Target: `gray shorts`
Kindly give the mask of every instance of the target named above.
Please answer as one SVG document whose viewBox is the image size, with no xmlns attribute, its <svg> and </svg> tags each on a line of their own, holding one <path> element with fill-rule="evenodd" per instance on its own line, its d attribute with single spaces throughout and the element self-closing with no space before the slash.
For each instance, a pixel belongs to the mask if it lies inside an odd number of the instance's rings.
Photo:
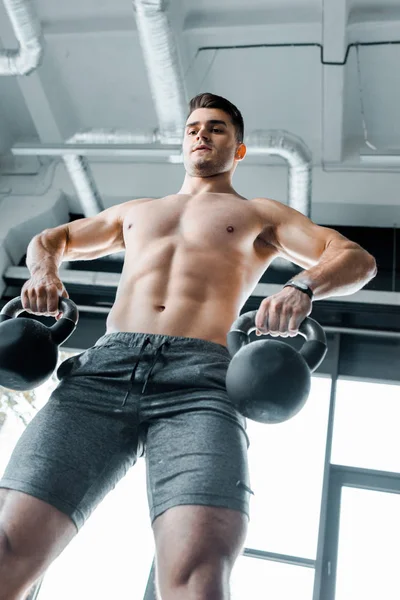
<svg viewBox="0 0 400 600">
<path fill-rule="evenodd" d="M 249 515 L 250 488 L 247 459 L 248 440 L 245 420 L 234 408 L 228 398 L 225 386 L 225 374 L 231 358 L 225 346 L 200 339 L 136 333 L 115 333 L 102 336 L 92 348 L 63 362 L 56 373 L 60 382 L 46 404 L 30 422 L 17 444 L 1 481 L 0 486 L 24 492 L 49 503 L 68 515 L 79 529 L 97 505 L 135 463 L 138 457 L 145 455 L 147 471 L 147 490 L 151 521 L 169 508 L 178 505 L 204 505 L 236 509 Z"/>
</svg>

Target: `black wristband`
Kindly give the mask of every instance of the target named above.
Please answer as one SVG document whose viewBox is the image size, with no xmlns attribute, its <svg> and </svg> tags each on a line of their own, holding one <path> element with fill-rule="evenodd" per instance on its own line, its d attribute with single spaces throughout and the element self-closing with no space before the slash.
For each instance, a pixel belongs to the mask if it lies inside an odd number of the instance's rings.
<svg viewBox="0 0 400 600">
<path fill-rule="evenodd" d="M 308 296 L 312 301 L 314 296 L 313 292 L 310 287 L 306 284 L 300 281 L 292 280 L 285 284 L 284 287 L 292 287 L 308 295 Z"/>
</svg>

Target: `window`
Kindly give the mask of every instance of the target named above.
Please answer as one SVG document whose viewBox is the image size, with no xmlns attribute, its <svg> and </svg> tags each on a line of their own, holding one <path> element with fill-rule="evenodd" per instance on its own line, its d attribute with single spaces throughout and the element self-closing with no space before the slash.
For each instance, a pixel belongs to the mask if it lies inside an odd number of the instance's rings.
<svg viewBox="0 0 400 600">
<path fill-rule="evenodd" d="M 399 520 L 400 504 L 400 495 L 370 490 L 347 487 L 342 487 L 341 503 L 337 575 L 335 600 L 347 600 L 351 598 L 359 598 L 365 600 L 375 600 L 379 598 L 392 599 L 400 597 L 400 583 L 398 575 L 398 568 L 400 553 L 400 524 Z"/>
<path fill-rule="evenodd" d="M 312 600 L 314 577 L 314 569 L 240 556 L 235 565 L 231 580 L 231 600 L 243 600 L 247 598 L 254 600 Z"/>
<path fill-rule="evenodd" d="M 399 433 L 400 411 L 400 386 L 389 384 L 339 379 L 337 385 L 333 442 L 331 462 L 335 464 L 385 471 L 400 472 L 400 448 Z"/>
<path fill-rule="evenodd" d="M 101 503 L 78 534 L 49 569 L 44 579 L 37 600 L 87 600 L 91 599 L 102 600 L 129 598 L 139 599 L 143 598 L 154 555 L 154 544 L 147 504 L 144 458 L 140 458 L 137 463 Z"/>
<path fill-rule="evenodd" d="M 251 497 L 251 517 L 246 547 L 314 559 L 316 556 L 326 439 L 331 383 L 331 379 L 323 377 L 313 377 L 310 395 L 307 403 L 300 413 L 290 420 L 282 424 L 266 425 L 248 421 L 248 434 L 250 439 L 249 458 L 251 487 L 255 495 Z"/>
</svg>

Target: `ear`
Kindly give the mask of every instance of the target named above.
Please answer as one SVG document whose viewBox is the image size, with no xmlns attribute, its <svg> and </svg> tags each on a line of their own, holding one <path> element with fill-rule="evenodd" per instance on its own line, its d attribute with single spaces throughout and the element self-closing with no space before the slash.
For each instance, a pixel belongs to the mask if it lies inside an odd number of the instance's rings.
<svg viewBox="0 0 400 600">
<path fill-rule="evenodd" d="M 240 143 L 238 147 L 235 154 L 235 159 L 238 160 L 243 160 L 244 156 L 245 157 L 247 149 L 244 143 Z"/>
</svg>

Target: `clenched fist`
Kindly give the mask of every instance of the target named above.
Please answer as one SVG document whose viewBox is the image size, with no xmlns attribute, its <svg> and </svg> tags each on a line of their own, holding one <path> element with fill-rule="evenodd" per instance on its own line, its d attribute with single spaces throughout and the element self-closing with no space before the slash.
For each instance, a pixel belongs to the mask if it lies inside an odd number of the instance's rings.
<svg viewBox="0 0 400 600">
<path fill-rule="evenodd" d="M 276 294 L 264 299 L 261 303 L 256 315 L 255 324 L 257 328 L 256 335 L 268 334 L 274 337 L 293 337 L 297 335 L 299 327 L 306 317 L 311 313 L 312 307 L 312 301 L 305 293 L 292 287 L 286 287 Z"/>
<path fill-rule="evenodd" d="M 23 308 L 30 313 L 39 315 L 52 316 L 58 320 L 61 316 L 58 306 L 60 297 L 70 298 L 62 282 L 56 274 L 50 274 L 36 273 L 23 286 L 21 292 L 21 299 Z"/>
</svg>

